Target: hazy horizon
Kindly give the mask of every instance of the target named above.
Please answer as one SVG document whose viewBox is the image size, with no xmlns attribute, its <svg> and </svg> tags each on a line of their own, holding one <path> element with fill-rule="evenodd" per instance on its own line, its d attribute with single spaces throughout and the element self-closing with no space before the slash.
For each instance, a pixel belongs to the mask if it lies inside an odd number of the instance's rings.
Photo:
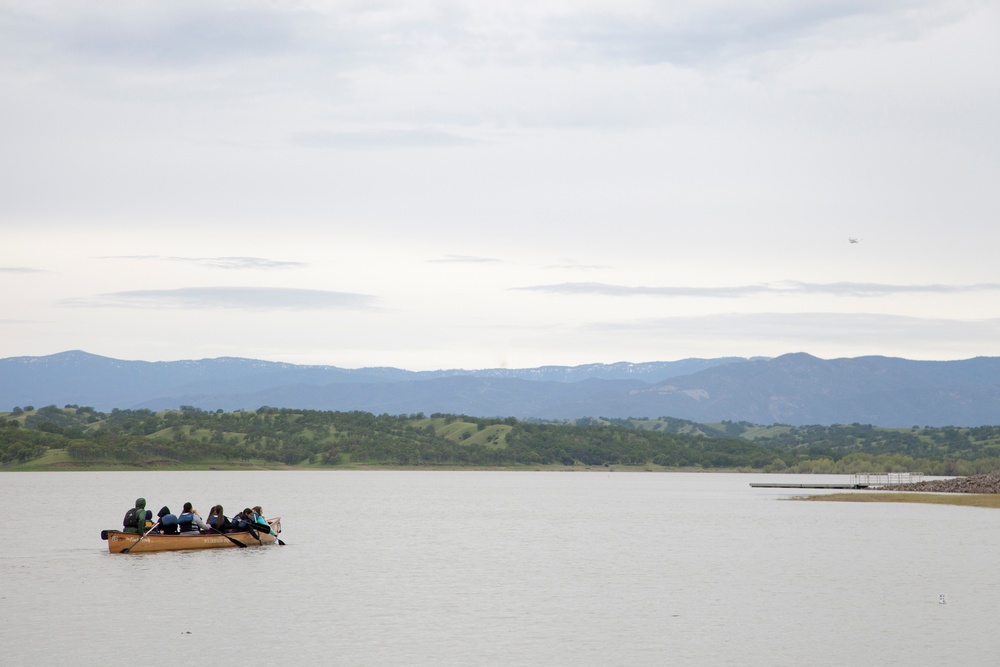
<svg viewBox="0 0 1000 667">
<path fill-rule="evenodd" d="M 803 354 L 825 361 L 871 357 L 892 358 L 910 361 L 963 361 L 978 358 L 996 357 L 1000 355 L 975 355 L 961 359 L 950 360 L 940 359 L 915 359 L 890 355 L 859 355 L 855 357 L 821 357 L 804 351 L 788 352 L 775 356 L 721 355 L 714 357 L 686 357 L 674 359 L 654 359 L 639 361 L 624 359 L 608 362 L 583 362 L 579 364 L 541 364 L 534 366 L 517 366 L 464 367 L 452 366 L 432 368 L 411 368 L 374 363 L 357 366 L 338 366 L 334 364 L 302 364 L 279 359 L 262 359 L 240 355 L 222 355 L 214 357 L 181 357 L 174 359 L 148 359 L 99 354 L 79 349 L 73 349 L 42 355 L 16 355 L 0 358 L 0 360 L 23 359 L 37 359 L 79 353 L 120 361 L 154 363 L 165 363 L 191 361 L 210 361 L 222 359 L 233 359 L 305 366 L 330 367 L 352 370 L 387 368 L 415 372 L 427 372 L 457 370 L 464 371 L 503 370 L 515 371 L 542 368 L 573 368 L 591 366 L 638 365 L 664 363 L 668 364 L 702 360 L 733 359 L 748 361 L 761 361 L 770 360 L 785 356 Z"/>
</svg>

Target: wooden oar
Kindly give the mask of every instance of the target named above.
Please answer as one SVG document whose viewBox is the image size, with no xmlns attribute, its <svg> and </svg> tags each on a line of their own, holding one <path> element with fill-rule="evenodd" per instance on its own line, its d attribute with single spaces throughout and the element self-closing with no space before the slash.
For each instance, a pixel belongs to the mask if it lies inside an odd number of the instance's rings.
<svg viewBox="0 0 1000 667">
<path fill-rule="evenodd" d="M 268 523 L 263 523 L 256 521 L 249 521 L 248 524 L 251 533 L 263 546 L 263 544 L 256 532 L 259 531 L 263 531 L 264 527 L 268 529 L 268 533 L 275 536 L 278 545 L 284 546 L 285 544 L 277 535 L 272 526 Z"/>
<path fill-rule="evenodd" d="M 280 539 L 277 534 L 269 523 L 267 524 L 261 524 L 257 523 L 262 527 L 266 526 L 269 530 L 269 532 L 275 536 L 277 541 L 277 544 L 282 546 L 286 545 L 284 541 Z"/>
<path fill-rule="evenodd" d="M 256 539 L 262 547 L 263 543 L 260 538 L 259 533 L 252 525 L 255 522 L 250 522 L 246 522 L 246 530 L 250 535 Z"/>
<path fill-rule="evenodd" d="M 147 532 L 140 536 L 139 540 L 134 544 L 130 546 L 123 549 L 120 553 L 127 553 L 135 546 L 136 546 L 157 527 L 160 523 L 159 519 Z"/>
<path fill-rule="evenodd" d="M 248 546 L 239 541 L 220 531 L 213 526 L 209 526 L 210 530 L 211 530 L 221 535 L 238 547 L 242 548 L 246 548 Z"/>
</svg>

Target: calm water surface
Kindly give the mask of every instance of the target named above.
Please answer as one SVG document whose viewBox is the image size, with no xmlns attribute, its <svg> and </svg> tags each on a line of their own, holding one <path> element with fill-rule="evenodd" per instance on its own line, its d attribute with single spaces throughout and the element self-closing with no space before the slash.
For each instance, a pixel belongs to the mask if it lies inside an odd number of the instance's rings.
<svg viewBox="0 0 1000 667">
<path fill-rule="evenodd" d="M 374 472 L 278 472 L 0 473 L 5 538 L 0 544 L 0 661 L 3 665 L 124 663 L 153 665 L 255 662 L 349 665 L 885 665 L 996 664 L 1000 640 L 995 628 L 1000 614 L 1000 510 L 888 504 L 802 503 L 782 500 L 802 492 L 751 488 L 750 481 L 778 481 L 782 477 L 712 473 Z M 154 510 L 191 500 L 205 517 L 211 504 L 222 503 L 230 512 L 259 503 L 270 516 L 283 516 L 285 547 L 110 556 L 99 530 L 118 526 L 125 511 L 140 494 Z"/>
</svg>

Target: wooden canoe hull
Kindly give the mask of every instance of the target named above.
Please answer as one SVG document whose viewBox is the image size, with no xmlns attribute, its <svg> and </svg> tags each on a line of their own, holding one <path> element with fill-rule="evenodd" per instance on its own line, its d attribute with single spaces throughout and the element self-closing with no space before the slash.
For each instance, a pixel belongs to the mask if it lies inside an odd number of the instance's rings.
<svg viewBox="0 0 1000 667">
<path fill-rule="evenodd" d="M 109 553 L 121 553 L 124 549 L 129 548 L 128 554 L 156 552 L 224 548 L 240 548 L 232 542 L 234 540 L 249 547 L 262 546 L 277 544 L 277 537 L 262 531 L 257 531 L 258 539 L 248 532 L 227 533 L 223 535 L 215 533 L 200 533 L 177 535 L 165 535 L 152 533 L 143 537 L 137 534 L 126 533 L 118 530 L 104 530 L 101 534 L 108 544 Z M 280 532 L 280 519 L 271 519 L 270 523 L 276 532 Z"/>
</svg>

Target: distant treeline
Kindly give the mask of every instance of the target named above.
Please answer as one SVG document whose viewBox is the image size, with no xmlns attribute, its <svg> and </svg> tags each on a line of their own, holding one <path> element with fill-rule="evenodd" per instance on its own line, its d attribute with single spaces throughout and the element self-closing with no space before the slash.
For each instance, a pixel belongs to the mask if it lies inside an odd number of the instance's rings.
<svg viewBox="0 0 1000 667">
<path fill-rule="evenodd" d="M 897 471 L 919 471 L 928 474 L 967 474 L 1000 470 L 1000 427 L 958 428 L 884 429 L 863 425 L 799 427 L 779 426 L 762 427 L 744 423 L 698 424 L 676 419 L 638 420 L 589 419 L 559 424 L 441 414 L 375 415 L 370 413 L 261 408 L 255 411 L 213 412 L 186 406 L 173 411 L 115 410 L 105 414 L 86 406 L 18 407 L 0 418 L 0 466 L 13 467 L 38 461 L 44 467 L 46 454 L 58 451 L 64 454 L 63 465 L 126 465 L 139 467 L 217 463 L 237 465 L 250 462 L 306 466 L 464 466 L 487 467 L 520 466 L 614 466 L 838 473 Z"/>
</svg>

